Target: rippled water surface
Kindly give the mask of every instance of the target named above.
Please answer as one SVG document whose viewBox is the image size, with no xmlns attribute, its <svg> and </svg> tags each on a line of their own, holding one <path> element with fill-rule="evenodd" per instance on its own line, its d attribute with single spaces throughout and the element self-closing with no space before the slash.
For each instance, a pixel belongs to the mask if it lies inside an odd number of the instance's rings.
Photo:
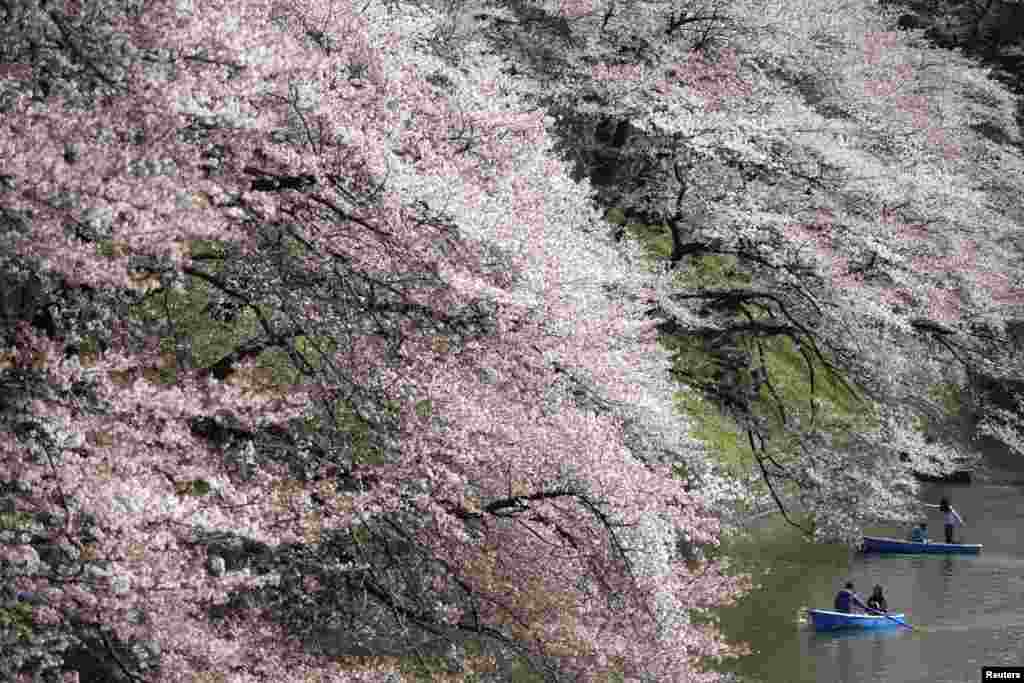
<svg viewBox="0 0 1024 683">
<path fill-rule="evenodd" d="M 734 665 L 731 669 L 767 683 L 835 682 L 840 683 L 972 683 L 979 680 L 982 665 L 1024 665 L 1024 485 L 929 486 L 924 495 L 930 503 L 947 493 L 968 524 L 960 541 L 985 544 L 979 556 L 932 556 L 857 554 L 841 548 L 804 544 L 779 521 L 768 522 L 758 534 L 759 541 L 738 551 L 756 568 L 753 577 L 763 587 L 723 614 L 723 626 L 731 638 L 745 641 L 757 652 Z M 904 612 L 917 631 L 902 629 L 872 633 L 823 634 L 813 632 L 801 617 L 801 610 L 809 607 L 830 608 L 835 592 L 849 579 L 865 599 L 876 583 L 884 586 L 890 609 Z M 942 535 L 941 518 L 935 511 L 927 517 L 932 538 Z M 902 536 L 906 529 L 893 527 L 869 530 L 877 535 Z"/>
</svg>

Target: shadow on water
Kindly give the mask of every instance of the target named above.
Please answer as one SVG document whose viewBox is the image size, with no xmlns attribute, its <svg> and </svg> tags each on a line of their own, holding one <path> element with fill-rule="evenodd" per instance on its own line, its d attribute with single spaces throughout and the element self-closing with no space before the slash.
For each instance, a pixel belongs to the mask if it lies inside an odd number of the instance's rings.
<svg viewBox="0 0 1024 683">
<path fill-rule="evenodd" d="M 801 630 L 806 632 L 811 641 L 821 647 L 830 647 L 832 643 L 844 640 L 869 641 L 878 640 L 885 640 L 904 637 L 913 632 L 900 627 L 881 630 L 842 630 L 831 632 L 818 632 L 809 626 Z"/>
<path fill-rule="evenodd" d="M 904 629 L 874 631 L 843 631 L 832 633 L 809 632 L 801 635 L 801 658 L 815 661 L 815 681 L 827 680 L 839 683 L 857 683 L 870 676 L 875 680 L 889 680 L 887 663 L 891 658 L 895 646 L 913 635 Z"/>
</svg>

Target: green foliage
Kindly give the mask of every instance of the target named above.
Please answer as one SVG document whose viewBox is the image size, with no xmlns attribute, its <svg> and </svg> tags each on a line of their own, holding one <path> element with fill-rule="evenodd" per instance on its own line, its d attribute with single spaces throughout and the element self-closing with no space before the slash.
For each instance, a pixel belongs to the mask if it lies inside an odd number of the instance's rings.
<svg viewBox="0 0 1024 683">
<path fill-rule="evenodd" d="M 153 292 L 132 308 L 131 315 L 156 324 L 167 324 L 167 334 L 161 338 L 161 351 L 173 355 L 175 348 L 175 337 L 188 340 L 196 364 L 201 367 L 211 365 L 229 353 L 239 344 L 257 334 L 259 330 L 257 317 L 251 309 L 242 309 L 234 321 L 227 323 L 216 320 L 209 315 L 208 308 L 212 300 L 212 287 L 204 282 L 192 280 L 185 289 L 165 288 Z M 160 377 L 165 381 L 174 382 L 176 373 L 173 368 L 166 368 Z"/>
<path fill-rule="evenodd" d="M 680 286 L 693 289 L 715 289 L 740 288 L 750 285 L 752 278 L 739 267 L 738 259 L 733 255 L 703 254 L 689 258 L 687 266 L 679 271 L 677 282 Z"/>
<path fill-rule="evenodd" d="M 320 370 L 324 363 L 322 354 L 331 354 L 337 351 L 338 347 L 337 340 L 333 337 L 326 335 L 310 335 L 296 337 L 293 343 L 297 353 L 301 354 L 314 370 Z"/>
<path fill-rule="evenodd" d="M 517 659 L 514 663 L 509 677 L 510 683 L 543 683 L 547 680 L 542 674 L 533 669 L 525 659 Z"/>
<path fill-rule="evenodd" d="M 915 415 L 910 418 L 910 425 L 913 430 L 922 434 L 927 433 L 930 425 L 929 421 L 925 418 L 919 415 Z"/>
<path fill-rule="evenodd" d="M 751 463 L 748 443 L 738 424 L 711 401 L 697 391 L 687 390 L 676 393 L 676 408 L 688 416 L 693 426 L 692 435 L 707 446 L 726 470 L 737 476 L 742 476 L 749 468 Z M 716 386 L 721 377 L 721 364 L 713 352 L 707 350 L 700 339 L 687 336 L 662 335 L 661 343 L 673 352 L 674 370 L 684 383 L 699 390 Z"/>
<path fill-rule="evenodd" d="M 689 417 L 693 425 L 692 435 L 706 445 L 717 456 L 719 463 L 736 476 L 741 476 L 750 466 L 749 447 L 745 436 L 736 422 L 711 401 L 695 390 L 684 390 L 675 395 L 677 409 Z M 674 371 L 683 383 L 699 390 L 717 385 L 721 372 L 721 366 L 715 354 L 705 349 L 701 339 L 685 336 L 663 335 L 661 339 L 662 344 L 673 352 Z"/>
<path fill-rule="evenodd" d="M 627 221 L 624 211 L 618 207 L 613 207 L 606 212 L 605 219 L 608 222 L 617 225 L 625 225 Z"/>
<path fill-rule="evenodd" d="M 228 252 L 228 243 L 221 240 L 195 239 L 189 243 L 189 251 L 192 258 L 198 259 L 214 257 L 225 257 Z"/>
<path fill-rule="evenodd" d="M 436 678 L 434 676 L 449 674 L 449 669 L 445 658 L 441 656 L 432 656 L 400 657 L 398 668 L 403 674 L 423 683 L 428 683 Z M 475 681 L 477 676 L 468 676 L 467 681 Z"/>
<path fill-rule="evenodd" d="M 694 337 L 679 335 L 662 335 L 659 340 L 665 348 L 673 352 L 674 370 L 687 384 L 699 386 L 715 382 L 720 372 L 720 364 L 712 353 L 705 349 L 702 340 Z"/>
<path fill-rule="evenodd" d="M 751 411 L 767 425 L 767 452 L 780 463 L 797 450 L 798 431 L 794 429 L 793 417 L 798 418 L 802 429 L 810 426 L 812 392 L 807 362 L 789 337 L 761 339 L 764 366 L 775 392 L 774 397 L 766 386 L 761 386 L 758 393 L 752 396 Z M 736 476 L 744 476 L 752 465 L 749 442 L 744 431 L 736 421 L 710 400 L 693 390 L 676 394 L 678 408 L 691 419 L 694 437 L 705 443 L 721 465 Z M 862 401 L 828 373 L 821 361 L 811 355 L 814 374 L 814 427 L 829 434 L 836 444 L 842 444 L 851 433 L 876 427 L 878 418 L 872 406 Z M 705 348 L 701 339 L 682 336 L 665 336 L 662 343 L 674 352 L 674 370 L 684 383 L 698 389 L 717 389 L 722 380 L 721 365 L 714 352 Z M 720 388 L 740 395 L 752 384 L 749 368 L 739 368 L 730 380 L 736 386 Z M 738 344 L 754 358 L 760 358 L 752 339 L 739 339 Z M 788 423 L 783 424 L 777 400 L 782 402 Z"/>
<path fill-rule="evenodd" d="M 108 258 L 114 258 L 123 255 L 123 251 L 116 241 L 109 239 L 105 239 L 103 240 L 99 240 L 96 244 L 97 253 L 102 256 Z"/>
<path fill-rule="evenodd" d="M 676 394 L 678 408 L 689 417 L 694 426 L 692 436 L 704 443 L 713 452 L 725 469 L 738 476 L 748 470 L 750 465 L 749 446 L 738 425 L 732 418 L 726 415 L 710 401 L 693 391 L 681 391 Z"/>
<path fill-rule="evenodd" d="M 314 434 L 323 430 L 331 424 L 331 415 L 333 415 L 334 431 L 344 434 L 349 441 L 353 463 L 365 465 L 385 464 L 386 459 L 374 442 L 370 425 L 363 419 L 343 399 L 334 402 L 329 411 L 319 412 L 307 415 L 298 427 L 306 434 Z M 398 405 L 394 402 L 388 402 L 384 407 L 386 413 L 393 417 L 398 415 Z"/>
<path fill-rule="evenodd" d="M 219 320 L 210 315 L 211 304 L 219 298 L 217 290 L 210 284 L 198 278 L 189 278 L 183 288 L 160 288 L 150 292 L 130 311 L 133 316 L 160 326 L 164 331 L 159 347 L 168 359 L 175 358 L 176 339 L 187 340 L 193 361 L 199 367 L 208 367 L 230 353 L 242 343 L 259 335 L 262 331 L 257 313 L 252 307 L 242 307 L 231 321 Z M 204 259 L 206 269 L 217 275 L 222 269 L 217 259 L 227 257 L 230 249 L 229 243 L 218 240 L 193 240 L 188 244 L 191 257 Z M 284 353 L 275 359 L 268 350 L 257 358 L 257 366 L 270 370 L 270 383 L 289 380 L 294 374 L 294 369 L 287 365 L 292 374 L 285 378 L 284 366 L 289 361 Z M 159 371 L 159 381 L 172 385 L 176 380 L 177 370 L 176 363 L 168 362 Z"/>
<path fill-rule="evenodd" d="M 34 522 L 34 517 L 30 514 L 22 512 L 13 512 L 11 513 L 0 513 L 0 530 L 22 530 L 30 528 Z"/>
<path fill-rule="evenodd" d="M 827 369 L 825 363 L 809 352 L 807 359 L 792 339 L 785 337 L 756 338 L 748 336 L 734 337 L 729 343 L 735 357 L 726 359 L 725 347 L 710 347 L 706 338 L 662 335 L 659 342 L 673 353 L 673 373 L 679 381 L 697 390 L 677 393 L 676 408 L 687 415 L 692 425 L 692 435 L 706 445 L 724 471 L 744 481 L 754 492 L 764 492 L 765 485 L 757 469 L 746 431 L 714 397 L 722 393 L 734 395 L 742 405 L 746 397 L 752 417 L 760 424 L 765 455 L 784 466 L 799 456 L 802 437 L 811 428 L 825 435 L 840 449 L 858 432 L 872 430 L 880 423 L 875 406 L 861 399 Z M 674 284 L 690 291 L 707 291 L 748 288 L 754 280 L 733 255 L 702 254 L 688 256 L 674 274 Z M 617 209 L 608 211 L 607 221 L 625 226 L 630 237 L 638 240 L 651 262 L 669 259 L 673 245 L 668 226 L 626 223 L 625 213 Z M 752 369 L 762 365 L 774 391 L 762 384 L 754 393 Z M 795 484 L 776 482 L 782 495 L 793 494 Z M 757 320 L 769 314 L 757 308 L 747 312 Z M 744 354 L 754 361 L 748 367 L 743 360 Z"/>
<path fill-rule="evenodd" d="M 131 310 L 131 315 L 163 327 L 160 349 L 168 359 L 175 359 L 176 339 L 187 340 L 195 365 L 208 368 L 244 343 L 263 334 L 258 313 L 271 318 L 271 309 L 261 304 L 241 307 L 233 319 L 226 321 L 211 316 L 211 304 L 219 298 L 217 290 L 210 284 L 198 278 L 190 278 L 184 288 L 162 288 L 151 292 Z M 263 371 L 259 379 L 268 387 L 298 383 L 302 374 L 287 351 L 274 347 L 263 351 L 256 358 L 256 367 Z M 339 346 L 331 336 L 311 334 L 294 338 L 292 342 L 294 349 L 314 372 L 323 368 L 325 355 L 333 354 Z M 215 275 L 222 270 L 217 259 L 228 256 L 229 244 L 214 240 L 194 240 L 189 245 L 192 258 L 206 258 L 206 268 Z M 168 362 L 160 369 L 159 380 L 170 385 L 176 381 L 176 362 Z M 286 240 L 288 252 L 299 251 L 301 246 Z"/>
<path fill-rule="evenodd" d="M 665 225 L 650 225 L 638 223 L 630 223 L 626 225 L 627 232 L 634 238 L 638 240 L 643 248 L 646 255 L 653 261 L 668 259 L 671 255 L 673 246 L 670 232 Z"/>
<path fill-rule="evenodd" d="M 200 479 L 189 480 L 179 484 L 178 491 L 180 495 L 205 496 L 211 491 L 211 485 L 207 481 Z"/>
<path fill-rule="evenodd" d="M 672 463 L 672 471 L 674 476 L 679 479 L 684 481 L 688 479 L 690 475 L 690 470 L 685 463 L 681 462 Z"/>
<path fill-rule="evenodd" d="M 352 458 L 354 463 L 369 465 L 385 464 L 386 458 L 374 442 L 371 427 L 346 404 L 340 401 L 335 404 L 336 418 L 336 428 L 340 431 L 346 433 L 351 440 Z M 397 417 L 399 411 L 399 407 L 396 402 L 387 402 L 385 409 L 390 416 Z"/>
<path fill-rule="evenodd" d="M 940 407 L 945 419 L 932 415 L 914 415 L 911 419 L 911 426 L 914 431 L 926 435 L 941 432 L 944 426 L 944 422 L 957 419 L 963 410 L 965 401 L 964 388 L 954 382 L 942 382 L 928 386 L 927 393 L 928 398 Z"/>
<path fill-rule="evenodd" d="M 415 405 L 415 411 L 418 417 L 419 417 L 423 420 L 427 420 L 432 413 L 432 402 L 428 399 L 417 402 Z"/>
<path fill-rule="evenodd" d="M 0 631 L 13 631 L 17 640 L 28 640 L 32 637 L 34 623 L 32 619 L 32 609 L 30 605 L 22 602 L 18 602 L 12 607 L 6 608 L 0 607 Z"/>
<path fill-rule="evenodd" d="M 258 366 L 267 370 L 270 384 L 296 384 L 302 380 L 303 374 L 295 365 L 288 352 L 280 348 L 270 348 L 261 353 L 258 358 Z M 295 352 L 299 354 L 313 372 L 321 371 L 325 364 L 324 356 L 333 354 L 338 348 L 338 342 L 333 338 L 326 335 L 304 335 L 293 338 L 292 343 Z"/>
<path fill-rule="evenodd" d="M 686 267 L 679 269 L 675 279 L 680 286 L 688 288 L 717 288 L 747 286 L 753 279 L 739 267 L 738 259 L 731 255 L 704 254 L 690 257 Z M 638 241 L 651 261 L 666 260 L 672 255 L 673 243 L 669 228 L 663 224 L 628 223 L 624 212 L 617 206 L 607 211 L 605 221 L 617 225 L 624 225 L 630 236 Z"/>
<path fill-rule="evenodd" d="M 858 430 L 872 429 L 878 425 L 878 416 L 873 406 L 854 395 L 830 373 L 813 353 L 809 353 L 814 374 L 813 399 L 815 403 L 815 426 L 819 429 L 828 432 L 841 443 L 844 436 Z M 788 413 L 800 418 L 802 424 L 809 425 L 811 417 L 810 398 L 812 394 L 809 367 L 805 358 L 789 337 L 775 337 L 762 341 L 764 352 L 764 363 L 770 381 Z M 766 387 L 761 386 L 754 411 L 775 422 L 777 427 L 782 427 L 775 401 Z"/>
<path fill-rule="evenodd" d="M 363 546 L 367 544 L 371 541 L 371 533 L 367 527 L 363 526 L 350 526 L 347 530 L 352 543 L 358 546 Z"/>
<path fill-rule="evenodd" d="M 959 384 L 947 382 L 933 385 L 928 390 L 928 396 L 941 405 L 948 416 L 954 416 L 960 413 L 963 407 L 964 402 L 963 389 Z"/>
<path fill-rule="evenodd" d="M 91 335 L 87 336 L 84 336 L 78 345 L 79 355 L 89 355 L 98 354 L 100 351 L 100 346 L 96 337 Z"/>
</svg>

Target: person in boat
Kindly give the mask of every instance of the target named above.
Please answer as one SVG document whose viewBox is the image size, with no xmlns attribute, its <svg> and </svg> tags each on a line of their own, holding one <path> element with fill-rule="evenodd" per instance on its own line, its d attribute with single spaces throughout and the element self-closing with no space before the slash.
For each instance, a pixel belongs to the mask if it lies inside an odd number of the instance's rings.
<svg viewBox="0 0 1024 683">
<path fill-rule="evenodd" d="M 925 504 L 926 507 L 938 508 L 943 513 L 944 519 L 944 526 L 946 543 L 954 543 L 953 537 L 955 528 L 964 524 L 964 521 L 957 511 L 953 508 L 947 497 L 942 497 L 938 505 L 929 504 Z"/>
<path fill-rule="evenodd" d="M 908 540 L 912 542 L 923 543 L 929 543 L 927 528 L 927 523 L 921 523 L 912 529 Z"/>
<path fill-rule="evenodd" d="M 887 613 L 887 603 L 883 593 L 883 587 L 880 585 L 875 585 L 872 593 L 867 602 L 868 609 L 883 613 Z"/>
<path fill-rule="evenodd" d="M 852 582 L 847 582 L 844 588 L 837 593 L 834 603 L 834 608 L 836 612 L 852 613 L 854 606 L 861 608 L 865 611 L 869 611 L 869 608 L 856 593 Z"/>
</svg>

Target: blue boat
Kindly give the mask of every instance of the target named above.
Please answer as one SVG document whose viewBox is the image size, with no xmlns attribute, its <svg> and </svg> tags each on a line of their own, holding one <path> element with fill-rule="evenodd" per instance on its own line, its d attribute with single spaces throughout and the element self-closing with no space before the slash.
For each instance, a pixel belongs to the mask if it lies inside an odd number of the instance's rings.
<svg viewBox="0 0 1024 683">
<path fill-rule="evenodd" d="M 983 546 L 979 544 L 952 544 L 932 542 L 922 543 L 890 538 L 863 536 L 862 547 L 864 552 L 917 554 L 978 554 Z"/>
<path fill-rule="evenodd" d="M 809 609 L 808 612 L 814 629 L 818 631 L 829 631 L 851 629 L 869 630 L 899 628 L 904 624 L 904 613 L 896 613 L 885 615 L 847 613 L 830 610 Z"/>
</svg>

